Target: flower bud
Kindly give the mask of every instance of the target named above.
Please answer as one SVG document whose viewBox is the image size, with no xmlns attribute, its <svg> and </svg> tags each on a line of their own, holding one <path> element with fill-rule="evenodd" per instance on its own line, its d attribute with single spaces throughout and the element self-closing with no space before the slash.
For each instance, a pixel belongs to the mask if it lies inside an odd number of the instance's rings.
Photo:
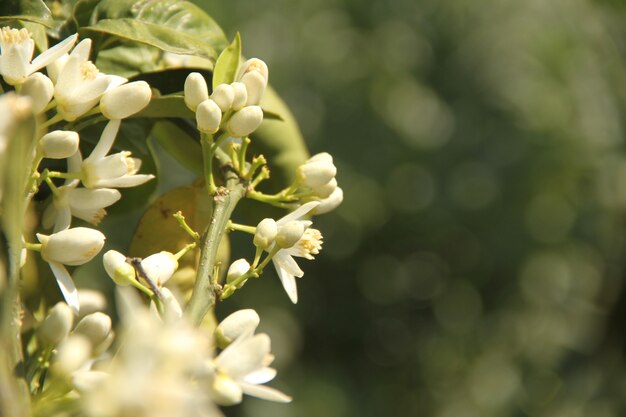
<svg viewBox="0 0 626 417">
<path fill-rule="evenodd" d="M 263 120 L 263 110 L 258 106 L 247 106 L 233 114 L 229 120 L 227 128 L 230 135 L 237 138 L 248 136 L 260 126 Z"/>
<path fill-rule="evenodd" d="M 233 88 L 230 84 L 219 84 L 214 90 L 210 97 L 220 108 L 222 112 L 226 112 L 232 106 L 235 95 L 235 92 Z"/>
<path fill-rule="evenodd" d="M 240 82 L 246 86 L 247 96 L 246 106 L 254 105 L 258 105 L 264 93 L 267 86 L 267 80 L 257 71 L 253 71 L 247 73 L 242 77 Z"/>
<path fill-rule="evenodd" d="M 270 218 L 265 218 L 258 224 L 256 230 L 253 241 L 254 245 L 263 249 L 267 249 L 274 241 L 276 237 L 278 229 L 277 226 L 276 221 Z"/>
<path fill-rule="evenodd" d="M 229 284 L 246 273 L 250 268 L 249 262 L 245 259 L 241 258 L 233 262 L 230 266 L 227 273 L 227 278 L 226 280 Z M 245 281 L 236 286 L 237 288 L 241 288 L 245 282 Z"/>
<path fill-rule="evenodd" d="M 106 272 L 117 285 L 124 286 L 130 285 L 136 278 L 135 277 L 136 272 L 133 266 L 126 262 L 126 256 L 114 250 L 108 250 L 103 257 L 103 262 Z"/>
<path fill-rule="evenodd" d="M 334 192 L 338 185 L 336 179 L 337 178 L 332 178 L 329 182 L 323 185 L 316 187 L 312 187 L 313 191 L 317 197 L 323 199 L 328 197 Z"/>
<path fill-rule="evenodd" d="M 187 107 L 191 110 L 195 112 L 199 104 L 208 99 L 209 98 L 207 82 L 199 72 L 193 72 L 188 75 L 184 84 L 184 100 Z"/>
<path fill-rule="evenodd" d="M 327 213 L 335 209 L 342 203 L 343 199 L 343 190 L 339 187 L 337 187 L 330 196 L 324 199 L 320 200 L 320 204 L 314 209 L 310 212 L 315 215 L 319 215 Z"/>
<path fill-rule="evenodd" d="M 197 128 L 202 132 L 211 134 L 217 132 L 220 126 L 222 114 L 219 106 L 211 99 L 206 99 L 197 106 L 196 113 Z"/>
<path fill-rule="evenodd" d="M 72 327 L 74 318 L 72 310 L 65 302 L 60 302 L 51 308 L 48 314 L 36 331 L 37 337 L 42 341 L 44 345 L 51 346 L 55 346 L 60 342 L 67 337 Z"/>
<path fill-rule="evenodd" d="M 58 375 L 68 376 L 73 372 L 79 369 L 90 358 L 92 351 L 92 347 L 90 342 L 84 335 L 75 335 L 73 334 L 62 342 L 59 346 L 57 352 L 54 362 L 51 367 L 52 372 Z"/>
<path fill-rule="evenodd" d="M 96 312 L 86 316 L 78 322 L 72 334 L 80 334 L 86 337 L 90 342 L 94 350 L 103 342 L 104 342 L 111 331 L 111 318 L 107 315 L 101 312 Z"/>
<path fill-rule="evenodd" d="M 229 376 L 224 374 L 218 373 L 215 377 L 210 387 L 210 390 L 212 398 L 217 404 L 225 406 L 237 404 L 242 401 L 243 392 L 239 384 Z"/>
<path fill-rule="evenodd" d="M 247 91 L 246 87 L 243 83 L 239 82 L 232 82 L 231 85 L 233 89 L 234 95 L 232 106 L 233 110 L 237 111 L 241 109 L 246 105 L 247 99 Z"/>
<path fill-rule="evenodd" d="M 31 107 L 34 114 L 39 114 L 44 110 L 52 98 L 54 91 L 54 83 L 46 76 L 39 72 L 35 72 L 28 77 L 22 85 L 20 92 L 21 94 L 30 98 L 31 100 Z"/>
<path fill-rule="evenodd" d="M 217 346 L 222 349 L 226 347 L 236 339 L 244 335 L 253 334 L 260 322 L 260 318 L 254 309 L 244 309 L 235 312 L 226 317 L 217 327 L 215 331 L 215 335 Z"/>
<path fill-rule="evenodd" d="M 337 172 L 335 165 L 333 164 L 332 157 L 327 153 L 321 153 L 312 157 L 306 162 L 298 167 L 296 174 L 297 181 L 306 186 L 313 188 L 321 186 L 330 182 L 335 176 Z"/>
<path fill-rule="evenodd" d="M 75 154 L 79 146 L 79 137 L 78 133 L 71 131 L 56 130 L 46 134 L 40 139 L 39 146 L 43 156 L 47 158 L 58 159 L 68 158 Z"/>
<path fill-rule="evenodd" d="M 107 302 L 106 298 L 102 292 L 96 290 L 88 289 L 79 289 L 78 292 L 80 309 L 79 307 L 79 319 L 89 314 L 99 311 L 103 310 L 107 307 Z"/>
<path fill-rule="evenodd" d="M 38 240 L 42 243 L 41 252 L 42 258 L 47 262 L 55 262 L 67 265 L 81 265 L 89 261 L 99 253 L 103 246 L 106 238 L 100 231 L 94 229 L 82 227 L 77 227 L 58 232 L 48 236 L 47 235 L 37 234 Z"/>
<path fill-rule="evenodd" d="M 124 119 L 143 110 L 149 104 L 152 94 L 151 88 L 146 81 L 136 81 L 125 84 L 107 91 L 102 97 L 100 101 L 100 109 L 103 115 L 109 119 Z"/>
<path fill-rule="evenodd" d="M 292 247 L 298 242 L 303 235 L 306 228 L 302 221 L 290 221 L 278 228 L 278 232 L 275 239 L 276 243 L 279 247 L 284 249 Z"/>
<path fill-rule="evenodd" d="M 71 381 L 74 388 L 80 393 L 85 392 L 89 392 L 97 389 L 110 377 L 109 373 L 102 371 L 98 371 L 91 370 L 87 371 L 77 371 L 71 374 Z"/>
<path fill-rule="evenodd" d="M 157 286 L 161 287 L 167 281 L 170 279 L 178 267 L 178 262 L 172 253 L 164 251 L 151 255 L 141 261 L 141 266 L 146 274 Z"/>
</svg>

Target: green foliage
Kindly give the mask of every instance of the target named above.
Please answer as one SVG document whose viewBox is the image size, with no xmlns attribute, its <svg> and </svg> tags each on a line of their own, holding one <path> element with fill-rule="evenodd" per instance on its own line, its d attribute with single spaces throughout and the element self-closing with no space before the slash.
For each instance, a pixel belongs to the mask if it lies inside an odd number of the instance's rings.
<svg viewBox="0 0 626 417">
<path fill-rule="evenodd" d="M 212 86 L 214 90 L 219 84 L 229 84 L 235 81 L 240 64 L 242 47 L 241 44 L 241 38 L 238 32 L 230 45 L 223 50 L 217 59 L 213 73 L 212 82 Z"/>
</svg>

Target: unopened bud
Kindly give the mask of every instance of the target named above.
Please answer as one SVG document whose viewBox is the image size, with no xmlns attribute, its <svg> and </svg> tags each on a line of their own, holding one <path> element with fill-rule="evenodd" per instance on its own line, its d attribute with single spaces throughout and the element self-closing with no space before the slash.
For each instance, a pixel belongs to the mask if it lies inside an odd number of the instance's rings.
<svg viewBox="0 0 626 417">
<path fill-rule="evenodd" d="M 80 310 L 79 311 L 79 319 L 87 315 L 95 312 L 104 310 L 107 306 L 107 302 L 106 298 L 102 292 L 96 290 L 88 289 L 80 289 L 78 290 Z"/>
<path fill-rule="evenodd" d="M 86 361 L 90 358 L 92 351 L 92 346 L 89 340 L 84 335 L 75 335 L 73 334 L 63 341 L 58 347 L 56 356 L 50 370 L 59 375 L 68 376 L 73 372 L 77 370 L 84 365 Z"/>
<path fill-rule="evenodd" d="M 160 287 L 171 278 L 178 267 L 178 262 L 172 253 L 164 251 L 151 255 L 141 261 L 141 265 L 145 273 L 156 285 Z"/>
<path fill-rule="evenodd" d="M 107 315 L 101 312 L 96 312 L 86 316 L 78 322 L 73 332 L 75 334 L 82 334 L 89 340 L 93 348 L 96 349 L 100 344 L 104 342 L 111 331 L 111 318 Z"/>
<path fill-rule="evenodd" d="M 108 91 L 102 97 L 100 103 L 100 109 L 103 115 L 109 119 L 124 119 L 144 109 L 149 104 L 152 94 L 151 88 L 146 81 L 136 81 L 125 84 Z"/>
<path fill-rule="evenodd" d="M 295 245 L 300 239 L 303 235 L 306 228 L 302 221 L 291 221 L 279 227 L 277 235 L 275 240 L 277 245 L 281 248 L 289 248 Z"/>
<path fill-rule="evenodd" d="M 254 245 L 263 249 L 267 249 L 274 241 L 277 235 L 278 229 L 276 221 L 270 218 L 265 218 L 257 225 L 256 230 L 253 241 Z"/>
<path fill-rule="evenodd" d="M 202 132 L 211 134 L 217 132 L 220 126 L 222 114 L 219 106 L 211 99 L 206 99 L 197 106 L 196 113 L 197 128 Z"/>
<path fill-rule="evenodd" d="M 227 277 L 226 281 L 230 284 L 238 278 L 242 276 L 249 271 L 250 267 L 249 263 L 246 259 L 242 258 L 233 262 L 230 266 L 227 273 Z M 237 287 L 238 288 L 242 287 L 245 282 L 241 282 Z"/>
<path fill-rule="evenodd" d="M 232 115 L 228 123 L 228 131 L 231 136 L 237 138 L 248 136 L 260 126 L 263 120 L 263 110 L 258 106 L 247 106 Z"/>
<path fill-rule="evenodd" d="M 338 185 L 336 178 L 332 178 L 329 182 L 325 184 L 318 187 L 312 187 L 313 191 L 318 198 L 324 199 L 328 197 L 334 192 Z"/>
<path fill-rule="evenodd" d="M 49 78 L 40 72 L 35 72 L 28 77 L 22 85 L 20 92 L 20 94 L 29 97 L 31 100 L 31 107 L 34 114 L 39 114 L 44 110 L 52 98 L 54 91 L 54 84 Z"/>
<path fill-rule="evenodd" d="M 243 83 L 239 82 L 232 82 L 231 85 L 233 89 L 234 95 L 232 106 L 233 110 L 237 111 L 241 109 L 246 105 L 247 99 L 247 91 L 246 87 Z"/>
<path fill-rule="evenodd" d="M 296 177 L 299 182 L 304 185 L 313 188 L 321 186 L 330 182 L 335 177 L 337 170 L 334 164 L 331 156 L 327 153 L 321 153 L 312 157 L 306 162 L 298 167 L 296 173 Z"/>
<path fill-rule="evenodd" d="M 46 134 L 40 139 L 39 146 L 44 157 L 54 159 L 59 159 L 68 158 L 75 154 L 79 146 L 79 136 L 77 132 L 71 131 L 56 130 Z"/>
<path fill-rule="evenodd" d="M 230 109 L 233 103 L 235 97 L 235 93 L 233 87 L 229 84 L 219 84 L 214 90 L 210 97 L 220 108 L 223 113 Z"/>
<path fill-rule="evenodd" d="M 103 261 L 104 267 L 107 273 L 115 283 L 121 286 L 126 286 L 131 284 L 135 279 L 135 268 L 126 261 L 126 256 L 114 250 L 108 250 L 103 256 Z"/>
<path fill-rule="evenodd" d="M 46 346 L 55 346 L 60 342 L 67 337 L 72 327 L 74 318 L 72 310 L 65 302 L 60 302 L 51 308 L 48 314 L 36 331 L 38 337 Z"/>
<path fill-rule="evenodd" d="M 105 237 L 100 231 L 94 229 L 82 227 L 77 227 L 61 231 L 48 236 L 47 235 L 37 234 L 37 238 L 42 243 L 41 252 L 42 258 L 48 262 L 57 262 L 66 265 L 81 265 L 89 261 L 98 254 L 104 245 Z"/>
<path fill-rule="evenodd" d="M 188 75 L 184 84 L 184 100 L 187 107 L 191 110 L 195 112 L 199 104 L 208 99 L 209 98 L 207 82 L 199 72 L 193 72 Z"/>
<path fill-rule="evenodd" d="M 215 377 L 210 387 L 211 397 L 216 404 L 225 406 L 239 404 L 242 400 L 243 392 L 239 383 L 226 374 L 222 373 L 218 373 Z"/>
<path fill-rule="evenodd" d="M 260 322 L 259 316 L 255 310 L 251 309 L 243 309 L 233 313 L 220 322 L 215 331 L 215 335 L 217 346 L 222 349 L 224 348 L 241 336 L 253 334 Z"/>
<path fill-rule="evenodd" d="M 310 212 L 315 215 L 319 215 L 327 213 L 335 209 L 342 203 L 343 199 L 343 190 L 339 187 L 337 187 L 330 196 L 324 199 L 320 200 L 320 204 L 314 209 Z"/>
<path fill-rule="evenodd" d="M 258 105 L 264 93 L 267 86 L 267 81 L 260 73 L 256 71 L 245 73 L 240 82 L 246 86 L 247 94 L 247 98 L 246 105 Z"/>
</svg>

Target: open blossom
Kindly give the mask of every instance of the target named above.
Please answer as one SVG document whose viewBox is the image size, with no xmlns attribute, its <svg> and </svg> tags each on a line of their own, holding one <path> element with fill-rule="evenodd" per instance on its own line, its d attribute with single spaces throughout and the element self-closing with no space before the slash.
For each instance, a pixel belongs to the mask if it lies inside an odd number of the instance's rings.
<svg viewBox="0 0 626 417">
<path fill-rule="evenodd" d="M 71 277 L 64 265 L 74 266 L 83 264 L 89 261 L 98 254 L 104 245 L 105 237 L 100 231 L 94 229 L 79 227 L 59 231 L 50 235 L 37 234 L 37 238 L 41 243 L 41 254 L 43 259 L 48 262 L 55 277 L 62 293 L 68 305 L 77 313 L 79 309 L 78 295 L 77 290 Z"/>
<path fill-rule="evenodd" d="M 223 405 L 233 405 L 241 402 L 244 393 L 258 398 L 280 402 L 290 402 L 291 398 L 278 390 L 262 385 L 275 377 L 277 371 L 269 366 L 274 359 L 270 352 L 270 337 L 264 333 L 252 336 L 246 335 L 240 337 L 226 347 L 211 363 L 212 382 L 210 386 L 210 392 L 213 400 L 217 403 Z"/>
<path fill-rule="evenodd" d="M 0 31 L 0 73 L 6 82 L 12 85 L 22 84 L 26 80 L 29 75 L 50 64 L 70 50 L 75 43 L 77 38 L 76 34 L 72 35 L 56 45 L 40 54 L 34 60 L 33 57 L 35 45 L 27 29 L 15 29 L 8 27 L 3 27 Z"/>
<path fill-rule="evenodd" d="M 84 186 L 88 188 L 119 188 L 132 187 L 143 184 L 153 178 L 153 175 L 137 174 L 141 166 L 141 160 L 130 157 L 131 153 L 127 151 L 123 151 L 115 154 L 107 155 L 113 145 L 116 136 L 120 126 L 121 120 L 111 120 L 107 124 L 98 143 L 94 148 L 90 156 L 81 162 L 81 180 Z"/>
<path fill-rule="evenodd" d="M 79 181 L 74 179 L 69 184 L 59 187 L 53 196 L 53 203 L 47 207 L 42 219 L 43 227 L 48 228 L 54 226 L 55 231 L 62 230 L 70 226 L 72 216 L 83 220 L 97 226 L 106 214 L 105 208 L 110 206 L 116 202 L 121 198 L 121 194 L 117 189 L 105 188 L 91 189 L 78 187 Z"/>
<path fill-rule="evenodd" d="M 320 203 L 315 200 L 307 203 L 280 219 L 276 221 L 274 226 L 272 219 L 265 219 L 260 222 L 255 237 L 255 242 L 264 242 L 263 248 L 270 253 L 277 244 L 281 249 L 273 256 L 272 260 L 280 280 L 291 301 L 297 304 L 297 289 L 295 277 L 302 277 L 304 273 L 292 257 L 303 257 L 307 259 L 314 259 L 313 255 L 318 254 L 322 244 L 322 235 L 320 231 L 310 227 L 313 222 L 301 218 L 316 208 Z M 267 246 L 268 237 L 273 237 L 274 242 Z M 271 229 L 271 233 L 267 236 L 260 236 L 266 232 Z"/>
<path fill-rule="evenodd" d="M 57 76 L 54 94 L 59 112 L 65 120 L 70 121 L 75 120 L 90 110 L 97 104 L 104 93 L 127 82 L 123 77 L 101 73 L 93 63 L 88 59 L 91 47 L 91 39 L 83 39 L 73 50 Z"/>
</svg>

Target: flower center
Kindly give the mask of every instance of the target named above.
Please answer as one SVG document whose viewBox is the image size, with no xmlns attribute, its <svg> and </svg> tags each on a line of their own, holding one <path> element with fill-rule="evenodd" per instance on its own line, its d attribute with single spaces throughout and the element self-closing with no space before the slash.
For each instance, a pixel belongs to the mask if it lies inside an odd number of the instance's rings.
<svg viewBox="0 0 626 417">
<path fill-rule="evenodd" d="M 0 41 L 4 44 L 16 44 L 21 43 L 30 39 L 31 38 L 30 34 L 27 29 L 23 28 L 24 29 L 16 29 L 7 27 L 3 27 L 0 32 Z"/>
<path fill-rule="evenodd" d="M 308 259 L 313 259 L 313 255 L 318 254 L 322 247 L 323 237 L 320 231 L 316 229 L 312 228 L 307 228 L 304 233 L 300 240 L 298 241 L 294 247 L 297 251 L 299 256 L 304 257 Z"/>
<path fill-rule="evenodd" d="M 90 61 L 85 61 L 80 64 L 80 69 L 81 75 L 83 80 L 91 80 L 95 79 L 99 72 L 99 71 L 95 65 Z"/>
</svg>

